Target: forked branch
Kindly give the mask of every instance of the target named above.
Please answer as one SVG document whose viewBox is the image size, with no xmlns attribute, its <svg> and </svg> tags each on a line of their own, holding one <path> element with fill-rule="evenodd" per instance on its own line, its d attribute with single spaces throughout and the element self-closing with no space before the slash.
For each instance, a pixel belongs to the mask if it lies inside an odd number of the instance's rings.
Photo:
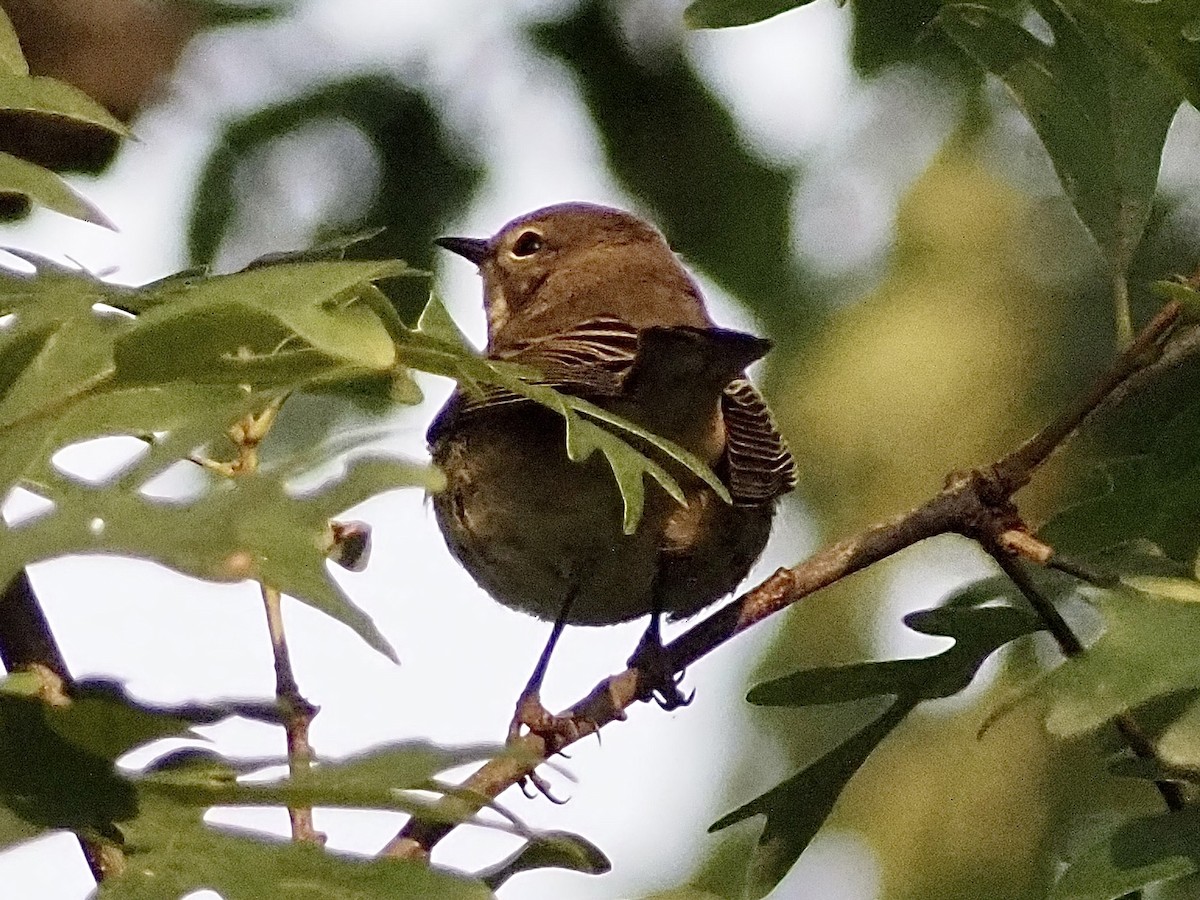
<svg viewBox="0 0 1200 900">
<path fill-rule="evenodd" d="M 1028 441 L 989 467 L 950 475 L 944 488 L 920 506 L 821 550 L 802 563 L 776 571 L 771 577 L 703 620 L 665 647 L 670 666 L 678 673 L 745 630 L 815 592 L 929 537 L 956 532 L 979 541 L 985 548 L 1009 561 L 1021 557 L 1044 566 L 1054 561 L 1054 550 L 1031 536 L 1011 497 L 1029 482 L 1039 467 L 1097 410 L 1111 401 L 1125 384 L 1158 361 L 1183 309 L 1174 301 L 1160 311 L 1088 392 Z M 456 826 L 447 821 L 464 821 L 507 788 L 529 777 L 549 755 L 621 718 L 639 696 L 637 669 L 628 669 L 606 679 L 562 715 L 572 717 L 577 727 L 572 740 L 549 748 L 538 734 L 523 735 L 514 754 L 489 761 L 462 783 L 455 797 L 447 797 L 438 805 L 447 815 L 439 821 L 411 819 L 382 852 L 384 856 L 423 857 Z M 1061 641 L 1077 640 L 1061 620 L 1049 624 Z M 1200 343 L 1194 329 L 1185 342 L 1189 353 Z"/>
</svg>

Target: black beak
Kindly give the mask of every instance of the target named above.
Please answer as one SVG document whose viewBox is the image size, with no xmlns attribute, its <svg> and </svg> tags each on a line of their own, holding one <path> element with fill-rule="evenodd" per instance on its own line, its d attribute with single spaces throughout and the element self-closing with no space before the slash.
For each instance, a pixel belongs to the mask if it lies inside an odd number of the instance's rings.
<svg viewBox="0 0 1200 900">
<path fill-rule="evenodd" d="M 461 237 L 439 237 L 432 242 L 441 247 L 466 258 L 478 266 L 489 256 L 489 241 L 485 239 Z"/>
</svg>

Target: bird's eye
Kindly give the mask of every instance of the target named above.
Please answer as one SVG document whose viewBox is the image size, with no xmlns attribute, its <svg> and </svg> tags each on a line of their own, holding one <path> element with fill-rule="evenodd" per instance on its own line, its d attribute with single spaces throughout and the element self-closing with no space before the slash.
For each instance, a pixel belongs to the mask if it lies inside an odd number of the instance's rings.
<svg viewBox="0 0 1200 900">
<path fill-rule="evenodd" d="M 513 257 L 522 258 L 528 257 L 541 250 L 544 245 L 542 236 L 538 232 L 531 230 L 524 232 L 518 237 L 511 250 Z"/>
</svg>

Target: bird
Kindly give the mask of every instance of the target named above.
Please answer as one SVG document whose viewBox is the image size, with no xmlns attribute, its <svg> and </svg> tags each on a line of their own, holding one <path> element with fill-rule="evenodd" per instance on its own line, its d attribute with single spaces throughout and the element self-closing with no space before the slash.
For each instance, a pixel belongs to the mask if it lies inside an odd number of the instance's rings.
<svg viewBox="0 0 1200 900">
<path fill-rule="evenodd" d="M 660 620 L 687 618 L 733 592 L 763 551 L 779 498 L 796 487 L 796 464 L 761 395 L 746 377 L 745 368 L 768 352 L 770 341 L 715 325 L 696 282 L 655 227 L 629 212 L 589 203 L 573 202 L 544 207 L 514 219 L 489 238 L 441 237 L 434 243 L 474 263 L 482 277 L 487 327 L 486 358 L 522 364 L 540 375 L 536 380 L 592 402 L 684 447 L 710 466 L 728 489 L 730 504 L 691 471 L 677 473 L 687 505 L 651 485 L 637 530 L 626 535 L 617 481 L 598 453 L 577 464 L 567 457 L 563 417 L 509 390 L 456 388 L 426 433 L 432 460 L 446 475 L 446 488 L 432 497 L 435 516 L 451 553 L 482 588 L 500 603 L 553 623 L 549 639 L 518 701 L 507 733 L 511 742 L 528 730 L 550 740 L 570 733 L 571 723 L 550 713 L 541 702 L 541 689 L 552 653 L 566 625 L 601 626 L 649 616 L 649 624 L 628 664 L 639 671 L 639 696 L 672 710 L 691 701 L 678 690 L 678 678 L 665 664 Z"/>
</svg>

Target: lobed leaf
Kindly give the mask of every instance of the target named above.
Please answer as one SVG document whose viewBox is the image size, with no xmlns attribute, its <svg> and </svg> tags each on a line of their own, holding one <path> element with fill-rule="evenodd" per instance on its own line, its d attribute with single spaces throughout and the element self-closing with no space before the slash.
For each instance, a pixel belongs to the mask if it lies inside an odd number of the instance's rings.
<svg viewBox="0 0 1200 900">
<path fill-rule="evenodd" d="M 878 745 L 922 700 L 950 696 L 967 687 L 986 659 L 1004 644 L 1044 627 L 1031 611 L 1009 607 L 949 605 L 905 616 L 906 625 L 923 633 L 951 637 L 956 641 L 947 651 L 920 659 L 867 663 L 802 671 L 752 688 L 748 699 L 755 704 L 775 706 L 809 706 L 879 697 L 888 697 L 888 705 L 863 728 L 800 772 L 714 823 L 708 831 L 716 831 L 758 814 L 767 818 L 749 865 L 747 897 L 760 898 L 770 893 L 791 868 L 827 818 L 845 785 Z M 979 599 L 990 599 L 991 590 Z"/>
<path fill-rule="evenodd" d="M 1200 811 L 1191 808 L 1180 811 L 1138 818 L 1124 824 L 1103 840 L 1084 851 L 1069 864 L 1050 892 L 1050 900 L 1115 900 L 1135 894 L 1149 885 L 1178 879 L 1200 870 Z"/>
<path fill-rule="evenodd" d="M 1165 135 L 1181 98 L 1179 88 L 1148 61 L 1145 51 L 1086 4 L 1064 0 L 1035 0 L 1034 7 L 1053 30 L 1054 44 L 1046 44 L 993 6 L 955 2 L 942 8 L 936 23 L 982 67 L 1000 78 L 1010 90 L 1042 140 L 1067 196 L 1099 247 L 1111 274 L 1124 277 L 1150 213 Z"/>
<path fill-rule="evenodd" d="M 122 827 L 126 837 L 123 847 L 128 864 L 122 873 L 99 883 L 96 895 L 103 900 L 160 900 L 165 897 L 179 897 L 203 888 L 218 891 L 227 900 L 271 900 L 278 897 L 302 897 L 320 900 L 422 900 L 431 896 L 451 900 L 484 900 L 493 896 L 482 882 L 438 870 L 424 862 L 392 859 L 365 860 L 330 854 L 314 846 L 259 839 L 248 834 L 215 829 L 204 824 L 199 810 L 179 806 L 166 799 L 147 796 L 142 801 L 138 816 Z"/>
<path fill-rule="evenodd" d="M 99 209 L 77 193 L 57 174 L 36 164 L 0 151 L 0 218 L 24 216 L 31 204 L 36 203 L 56 212 L 113 230 L 115 226 Z"/>
</svg>

